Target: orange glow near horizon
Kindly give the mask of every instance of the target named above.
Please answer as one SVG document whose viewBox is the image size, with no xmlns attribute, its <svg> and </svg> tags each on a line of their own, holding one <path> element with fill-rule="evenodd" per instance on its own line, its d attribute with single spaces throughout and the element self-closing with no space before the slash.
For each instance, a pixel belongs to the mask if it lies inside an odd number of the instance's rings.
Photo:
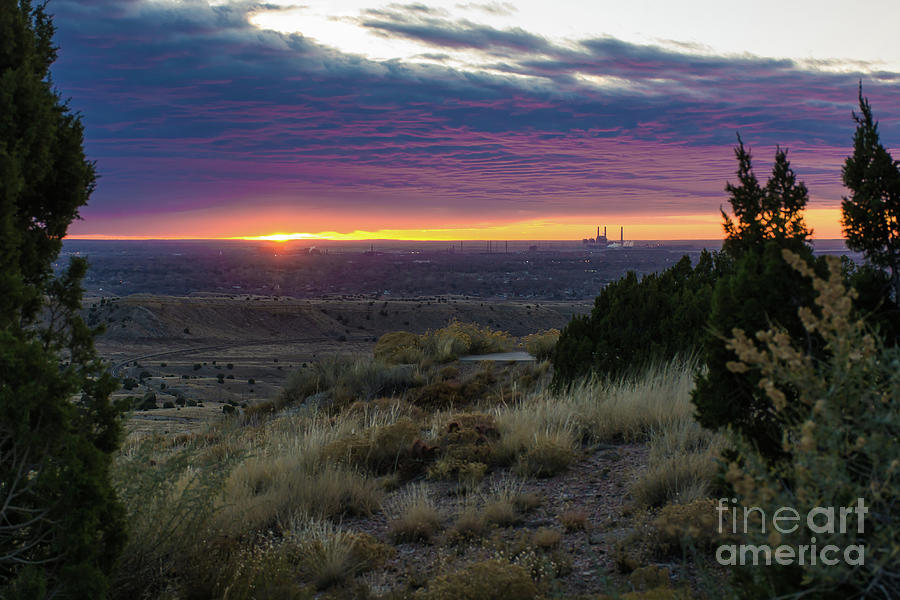
<svg viewBox="0 0 900 600">
<path fill-rule="evenodd" d="M 709 240 L 722 238 L 721 216 L 717 214 L 656 216 L 652 220 L 640 215 L 587 215 L 575 217 L 569 216 L 504 223 L 487 223 L 468 227 L 386 228 L 357 229 L 345 231 L 328 230 L 311 232 L 265 231 L 265 225 L 260 222 L 254 223 L 255 232 L 242 235 L 163 236 L 78 234 L 67 237 L 73 240 L 151 240 L 208 239 L 285 242 L 297 240 L 348 241 L 378 240 L 433 241 L 484 240 L 489 239 L 514 241 L 577 240 L 595 235 L 597 226 L 606 226 L 608 237 L 613 241 L 619 237 L 619 227 L 625 227 L 625 240 Z M 841 239 L 840 209 L 815 208 L 804 211 L 807 224 L 813 230 L 815 239 Z"/>
</svg>

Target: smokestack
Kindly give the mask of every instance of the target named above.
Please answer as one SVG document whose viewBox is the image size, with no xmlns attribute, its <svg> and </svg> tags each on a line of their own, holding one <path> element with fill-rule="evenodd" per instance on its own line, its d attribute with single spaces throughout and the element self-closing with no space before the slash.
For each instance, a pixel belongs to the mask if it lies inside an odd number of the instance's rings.
<svg viewBox="0 0 900 600">
<path fill-rule="evenodd" d="M 624 229 L 623 225 L 620 229 L 620 242 L 623 243 L 624 243 Z"/>
<path fill-rule="evenodd" d="M 606 238 L 607 234 L 607 229 L 605 225 L 604 228 L 603 237 Z"/>
<path fill-rule="evenodd" d="M 597 226 L 597 237 L 598 241 L 600 237 L 600 228 L 601 227 Z"/>
</svg>

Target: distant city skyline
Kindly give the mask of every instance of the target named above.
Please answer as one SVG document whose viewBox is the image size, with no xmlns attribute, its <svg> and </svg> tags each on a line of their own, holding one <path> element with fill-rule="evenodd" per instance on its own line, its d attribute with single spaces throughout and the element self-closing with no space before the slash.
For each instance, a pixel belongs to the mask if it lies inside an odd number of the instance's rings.
<svg viewBox="0 0 900 600">
<path fill-rule="evenodd" d="M 900 144 L 900 50 L 890 29 L 900 18 L 900 4 L 875 0 L 855 12 L 836 2 L 746 3 L 699 0 L 688 2 L 422 2 L 401 4 L 375 0 L 270 2 L 139 0 L 53 0 L 60 55 L 53 69 L 55 85 L 84 119 L 87 151 L 102 176 L 90 203 L 70 229 L 70 237 L 83 239 L 284 238 L 451 240 L 465 239 L 554 240 L 589 238 L 597 225 L 624 226 L 630 239 L 713 239 L 721 236 L 720 206 L 727 208 L 725 181 L 735 181 L 733 147 L 738 132 L 752 149 L 758 177 L 765 181 L 777 145 L 788 148 L 793 166 L 812 194 L 807 220 L 819 238 L 840 238 L 841 165 L 851 149 L 858 82 L 871 100 L 886 147 Z"/>
</svg>

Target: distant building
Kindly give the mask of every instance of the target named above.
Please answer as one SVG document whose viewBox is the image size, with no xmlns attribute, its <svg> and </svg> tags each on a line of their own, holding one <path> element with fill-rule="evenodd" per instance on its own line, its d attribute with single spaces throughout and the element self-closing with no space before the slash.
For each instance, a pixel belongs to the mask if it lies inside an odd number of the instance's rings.
<svg viewBox="0 0 900 600">
<path fill-rule="evenodd" d="M 582 242 L 584 246 L 591 249 L 600 248 L 606 248 L 609 246 L 609 242 L 607 238 L 606 227 L 604 227 L 602 236 L 600 233 L 600 228 L 598 225 L 597 230 L 597 234 L 595 238 L 584 238 Z"/>
<path fill-rule="evenodd" d="M 620 227 L 620 240 L 617 242 L 610 241 L 607 236 L 606 227 L 604 226 L 602 236 L 598 225 L 597 230 L 597 234 L 595 238 L 584 238 L 582 242 L 584 246 L 589 249 L 613 249 L 625 247 L 633 247 L 633 242 L 625 242 L 624 237 L 624 227 Z"/>
</svg>

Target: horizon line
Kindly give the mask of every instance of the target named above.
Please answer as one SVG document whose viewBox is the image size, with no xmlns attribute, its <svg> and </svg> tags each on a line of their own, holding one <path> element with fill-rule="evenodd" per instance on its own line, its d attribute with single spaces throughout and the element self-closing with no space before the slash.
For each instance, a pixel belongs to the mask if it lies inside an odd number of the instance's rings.
<svg viewBox="0 0 900 600">
<path fill-rule="evenodd" d="M 233 237 L 209 238 L 175 237 L 153 237 L 129 236 L 117 237 L 101 236 L 65 236 L 61 241 L 116 241 L 120 242 L 133 241 L 153 241 L 216 242 L 253 242 L 274 243 L 278 244 L 315 242 L 348 243 L 352 244 L 382 242 L 433 243 L 484 242 L 515 242 L 519 243 L 534 242 L 562 242 L 578 244 L 583 241 L 569 238 L 536 239 L 479 238 L 437 239 L 372 238 L 346 239 L 322 238 L 278 239 L 268 239 Z M 723 242 L 725 238 L 656 238 L 626 239 L 625 242 Z M 847 241 L 842 237 L 812 237 L 809 241 Z M 619 243 L 616 239 L 611 243 Z"/>
</svg>

